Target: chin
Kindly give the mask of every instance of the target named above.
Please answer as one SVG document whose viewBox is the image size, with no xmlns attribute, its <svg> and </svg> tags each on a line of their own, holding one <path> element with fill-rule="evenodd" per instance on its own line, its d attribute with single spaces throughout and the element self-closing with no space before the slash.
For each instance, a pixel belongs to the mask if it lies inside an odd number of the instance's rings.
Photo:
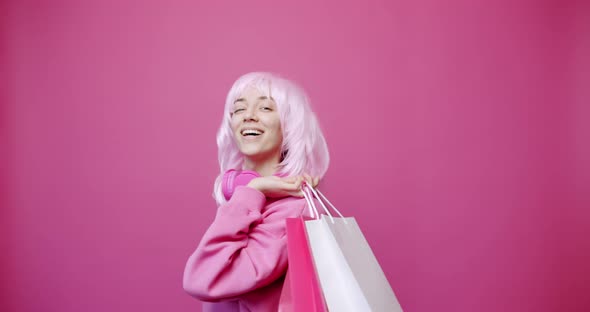
<svg viewBox="0 0 590 312">
<path fill-rule="evenodd" d="M 264 153 L 264 151 L 260 151 L 259 149 L 255 148 L 243 148 L 245 149 L 241 149 L 240 151 L 244 156 L 253 157 Z"/>
<path fill-rule="evenodd" d="M 261 153 L 252 152 L 248 151 L 243 151 L 240 153 L 245 156 L 250 158 L 254 158 Z"/>
</svg>

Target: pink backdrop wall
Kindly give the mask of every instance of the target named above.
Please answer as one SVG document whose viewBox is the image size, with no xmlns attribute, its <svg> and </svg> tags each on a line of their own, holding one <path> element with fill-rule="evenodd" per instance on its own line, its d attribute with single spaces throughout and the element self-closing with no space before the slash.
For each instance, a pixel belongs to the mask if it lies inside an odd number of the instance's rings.
<svg viewBox="0 0 590 312">
<path fill-rule="evenodd" d="M 216 208 L 210 194 L 217 170 L 215 136 L 225 95 L 235 77 L 252 70 L 273 70 L 299 82 L 308 90 L 332 150 L 332 165 L 321 187 L 345 213 L 356 216 L 406 311 L 589 311 L 590 270 L 589 151 L 590 11 L 587 1 L 368 1 L 349 2 L 295 1 L 279 4 L 274 1 L 149 1 L 5 1 L 1 6 L 2 144 L 0 311 L 200 311 L 200 304 L 182 291 L 181 278 L 184 263 L 213 217 Z"/>
</svg>

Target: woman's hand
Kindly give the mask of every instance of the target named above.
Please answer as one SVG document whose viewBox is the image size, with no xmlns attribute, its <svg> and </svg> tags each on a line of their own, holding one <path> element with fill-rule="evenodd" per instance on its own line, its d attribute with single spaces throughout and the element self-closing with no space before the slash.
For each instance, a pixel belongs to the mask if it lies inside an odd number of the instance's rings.
<svg viewBox="0 0 590 312">
<path fill-rule="evenodd" d="M 319 177 L 312 177 L 306 174 L 305 175 L 288 177 L 283 178 L 275 176 L 259 177 L 250 181 L 247 186 L 251 187 L 258 190 L 270 198 L 278 198 L 290 196 L 303 197 L 301 189 L 304 181 L 309 185 L 316 187 L 319 183 Z"/>
</svg>

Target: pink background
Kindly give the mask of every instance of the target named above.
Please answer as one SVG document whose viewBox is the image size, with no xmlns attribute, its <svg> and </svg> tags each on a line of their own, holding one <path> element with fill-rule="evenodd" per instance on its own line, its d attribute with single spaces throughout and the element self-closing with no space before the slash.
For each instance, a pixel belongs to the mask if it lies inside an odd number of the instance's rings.
<svg viewBox="0 0 590 312">
<path fill-rule="evenodd" d="M 356 217 L 406 311 L 590 311 L 590 165 L 590 105 L 590 9 L 588 1 L 375 1 L 291 1 L 279 4 L 272 1 L 4 1 L 0 6 L 1 144 L 1 222 L 0 311 L 200 311 L 200 303 L 182 292 L 181 279 L 184 263 L 215 214 L 212 186 L 217 170 L 215 137 L 226 93 L 237 76 L 253 70 L 275 71 L 297 81 L 309 92 L 332 152 L 332 165 L 321 187 L 342 211 Z"/>
</svg>

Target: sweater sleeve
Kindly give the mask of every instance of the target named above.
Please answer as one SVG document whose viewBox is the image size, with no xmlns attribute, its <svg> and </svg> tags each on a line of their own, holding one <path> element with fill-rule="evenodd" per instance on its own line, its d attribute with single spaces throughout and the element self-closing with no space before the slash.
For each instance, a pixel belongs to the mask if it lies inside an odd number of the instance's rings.
<svg viewBox="0 0 590 312">
<path fill-rule="evenodd" d="M 285 218 L 300 216 L 305 206 L 305 200 L 295 200 L 287 201 L 283 204 L 274 205 L 262 213 L 266 200 L 264 194 L 255 189 L 245 186 L 238 186 L 231 199 L 225 204 L 219 207 L 214 221 L 204 235 L 198 246 L 186 263 L 183 279 L 183 286 L 186 292 L 201 300 L 208 301 L 217 301 L 238 296 L 269 284 L 281 276 L 287 268 L 287 261 Z"/>
</svg>

